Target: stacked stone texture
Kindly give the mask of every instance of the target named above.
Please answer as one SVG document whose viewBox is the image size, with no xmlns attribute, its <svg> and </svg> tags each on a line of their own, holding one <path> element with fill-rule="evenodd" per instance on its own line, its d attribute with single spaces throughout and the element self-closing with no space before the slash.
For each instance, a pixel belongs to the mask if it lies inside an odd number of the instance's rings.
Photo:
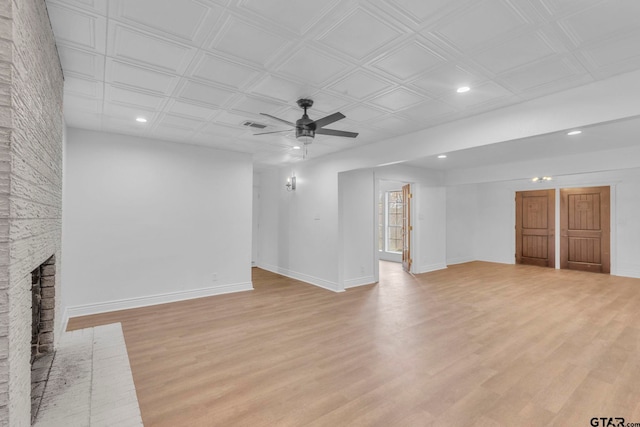
<svg viewBox="0 0 640 427">
<path fill-rule="evenodd" d="M 31 272 L 51 256 L 56 255 L 58 271 L 60 260 L 61 224 L 63 118 L 62 113 L 62 72 L 44 0 L 0 0 L 0 426 L 30 426 Z M 53 288 L 59 288 L 59 283 L 55 283 Z M 55 318 L 59 321 L 60 316 L 56 313 Z"/>
<path fill-rule="evenodd" d="M 32 289 L 34 289 L 32 301 L 32 346 L 31 358 L 38 357 L 53 350 L 54 335 L 55 303 L 55 256 L 52 256 L 42 265 L 32 272 Z"/>
</svg>

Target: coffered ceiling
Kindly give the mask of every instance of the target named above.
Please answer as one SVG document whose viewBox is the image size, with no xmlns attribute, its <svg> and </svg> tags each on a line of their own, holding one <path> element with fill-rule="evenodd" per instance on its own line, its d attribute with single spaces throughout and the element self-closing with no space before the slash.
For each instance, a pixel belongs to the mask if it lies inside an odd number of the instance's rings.
<svg viewBox="0 0 640 427">
<path fill-rule="evenodd" d="M 640 68 L 640 2 L 636 0 L 344 0 L 46 0 L 65 75 L 65 117 L 69 126 L 189 143 L 252 153 L 257 164 L 280 164 L 301 158 L 292 132 L 257 136 L 242 123 L 251 121 L 267 125 L 266 132 L 284 129 L 281 124 L 258 113 L 268 113 L 293 122 L 302 114 L 295 101 L 304 96 L 316 101 L 309 116 L 316 119 L 339 110 L 348 117 L 327 127 L 361 133 L 356 139 L 317 135 L 308 152 L 313 157 L 389 138 L 589 83 Z M 455 91 L 462 85 L 472 89 L 462 95 Z M 147 118 L 147 123 L 136 123 L 137 117 Z"/>
</svg>

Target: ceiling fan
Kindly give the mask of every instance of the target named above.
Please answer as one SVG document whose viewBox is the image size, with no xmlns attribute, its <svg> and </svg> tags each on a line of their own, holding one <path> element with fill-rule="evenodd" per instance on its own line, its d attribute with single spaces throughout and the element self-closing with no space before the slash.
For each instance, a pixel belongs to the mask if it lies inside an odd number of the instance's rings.
<svg viewBox="0 0 640 427">
<path fill-rule="evenodd" d="M 337 112 L 317 120 L 311 120 L 307 114 L 307 109 L 313 105 L 313 100 L 304 98 L 297 101 L 298 106 L 304 110 L 303 116 L 294 123 L 265 113 L 260 114 L 284 123 L 295 128 L 296 134 L 296 138 L 302 141 L 304 145 L 312 144 L 315 134 L 354 138 L 358 136 L 358 133 L 324 128 L 325 126 L 347 117 L 341 113 Z M 258 133 L 254 135 L 259 135 L 283 132 L 289 132 L 290 130 L 275 131 Z"/>
</svg>

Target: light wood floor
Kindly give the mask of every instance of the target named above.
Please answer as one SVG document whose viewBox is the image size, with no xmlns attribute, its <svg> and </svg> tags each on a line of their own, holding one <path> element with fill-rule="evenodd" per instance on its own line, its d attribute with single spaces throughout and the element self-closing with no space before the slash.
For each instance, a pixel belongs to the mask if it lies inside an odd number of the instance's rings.
<svg viewBox="0 0 640 427">
<path fill-rule="evenodd" d="M 146 426 L 496 426 L 589 426 L 592 417 L 624 417 L 627 422 L 640 422 L 640 280 L 604 275 L 533 267 L 473 262 L 414 277 L 402 272 L 397 264 L 381 263 L 381 282 L 338 294 L 254 268 L 254 291 L 72 319 L 69 330 L 122 321 L 143 420 Z"/>
</svg>

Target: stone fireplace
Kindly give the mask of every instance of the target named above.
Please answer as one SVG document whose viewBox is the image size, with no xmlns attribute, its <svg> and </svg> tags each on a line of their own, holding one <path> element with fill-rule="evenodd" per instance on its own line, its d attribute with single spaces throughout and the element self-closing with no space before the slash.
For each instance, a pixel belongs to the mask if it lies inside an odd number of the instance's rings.
<svg viewBox="0 0 640 427">
<path fill-rule="evenodd" d="M 31 352 L 31 364 L 38 357 L 51 352 L 53 349 L 53 342 L 55 307 L 55 255 L 31 272 L 32 280 L 32 329 Z"/>
<path fill-rule="evenodd" d="M 50 270 L 60 272 L 61 233 L 62 229 L 62 169 L 64 126 L 62 106 L 63 94 L 63 77 L 45 0 L 40 0 L 3 1 L 0 10 L 0 368 L 0 426 L 29 426 L 31 416 L 31 370 L 32 348 L 37 356 L 53 348 L 54 331 L 45 331 L 45 327 L 61 330 L 59 311 L 61 307 L 48 297 L 52 293 L 60 295 L 60 281 L 55 279 L 51 287 Z M 38 337 L 32 345 L 33 319 L 32 302 L 34 298 L 39 300 Z M 40 294 L 36 297 L 32 296 L 33 270 L 39 270 Z M 41 357 L 34 360 L 34 366 L 45 358 Z"/>
</svg>

